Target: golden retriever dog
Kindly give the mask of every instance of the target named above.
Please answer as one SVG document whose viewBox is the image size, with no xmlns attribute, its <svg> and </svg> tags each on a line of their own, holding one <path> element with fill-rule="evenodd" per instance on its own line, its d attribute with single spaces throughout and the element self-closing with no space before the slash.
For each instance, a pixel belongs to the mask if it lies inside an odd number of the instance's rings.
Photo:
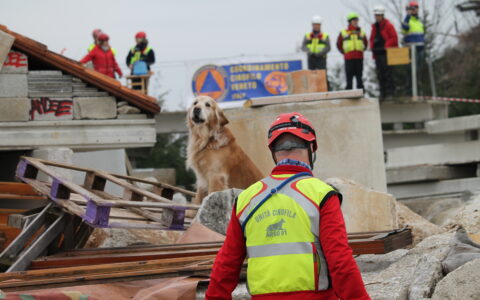
<svg viewBox="0 0 480 300">
<path fill-rule="evenodd" d="M 208 96 L 198 96 L 188 110 L 187 119 L 187 123 L 189 130 L 189 137 L 187 151 L 187 168 L 193 169 L 196 175 L 197 194 L 193 202 L 200 205 L 204 197 L 213 192 L 220 191 L 230 188 L 237 188 L 244 189 L 264 177 L 260 171 L 237 143 L 231 131 L 225 126 L 229 122 L 215 100 Z"/>
</svg>

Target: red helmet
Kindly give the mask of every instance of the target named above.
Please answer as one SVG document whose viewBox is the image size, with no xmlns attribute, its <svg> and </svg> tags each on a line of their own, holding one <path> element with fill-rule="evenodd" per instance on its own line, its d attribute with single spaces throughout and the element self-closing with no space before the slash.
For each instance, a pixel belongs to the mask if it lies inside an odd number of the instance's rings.
<svg viewBox="0 0 480 300">
<path fill-rule="evenodd" d="M 100 33 L 101 35 L 102 30 L 100 29 L 96 29 L 92 31 L 92 35 L 95 39 Z"/>
<path fill-rule="evenodd" d="M 315 132 L 311 123 L 306 117 L 299 113 L 294 112 L 290 113 L 280 114 L 277 118 L 271 125 L 268 134 L 268 145 L 271 150 L 273 145 L 273 144 L 276 139 L 280 136 L 285 133 L 289 133 L 294 135 L 304 140 L 313 144 L 313 151 L 317 151 L 317 145 Z"/>
<path fill-rule="evenodd" d="M 138 32 L 135 36 L 135 38 L 146 38 L 146 33 L 142 31 Z"/>
<path fill-rule="evenodd" d="M 408 5 L 410 7 L 414 7 L 418 8 L 419 7 L 419 3 L 416 1 L 410 1 Z"/>
<path fill-rule="evenodd" d="M 107 41 L 109 40 L 109 36 L 105 33 L 101 33 L 98 37 L 98 40 L 103 41 Z"/>
</svg>

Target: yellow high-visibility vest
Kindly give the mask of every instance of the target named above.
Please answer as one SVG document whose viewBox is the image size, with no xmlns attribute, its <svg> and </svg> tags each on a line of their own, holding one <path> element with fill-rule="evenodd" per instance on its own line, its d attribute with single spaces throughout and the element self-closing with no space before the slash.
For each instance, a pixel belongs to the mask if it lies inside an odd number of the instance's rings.
<svg viewBox="0 0 480 300">
<path fill-rule="evenodd" d="M 354 51 L 365 51 L 365 46 L 363 40 L 366 35 L 364 31 L 362 30 L 360 31 L 360 35 L 357 33 L 349 30 L 343 29 L 341 33 L 343 40 L 343 49 L 345 54 Z"/>
<path fill-rule="evenodd" d="M 148 46 L 142 51 L 137 51 L 135 47 L 133 47 L 131 48 L 131 52 L 133 55 L 130 60 L 130 65 L 131 65 L 140 60 L 142 54 L 143 54 L 147 55 L 151 50 L 152 48 Z"/>
<path fill-rule="evenodd" d="M 310 33 L 306 33 L 307 44 L 307 48 L 311 51 L 309 52 L 314 54 L 319 53 L 326 47 L 326 45 L 328 34 L 326 33 L 321 33 L 321 39 L 317 37 L 313 38 L 311 38 L 311 33 L 309 32 Z"/>
<path fill-rule="evenodd" d="M 295 179 L 269 198 L 257 210 L 253 210 L 268 194 L 284 180 L 293 175 L 287 174 L 267 177 L 249 187 L 238 196 L 236 207 L 236 215 L 239 219 L 240 224 L 243 224 L 248 259 L 247 282 L 249 290 L 252 295 L 283 292 L 310 291 L 327 290 L 330 284 L 327 265 L 321 247 L 319 237 L 320 208 L 323 202 L 333 194 L 339 194 L 329 185 L 314 177 L 306 176 Z"/>
</svg>

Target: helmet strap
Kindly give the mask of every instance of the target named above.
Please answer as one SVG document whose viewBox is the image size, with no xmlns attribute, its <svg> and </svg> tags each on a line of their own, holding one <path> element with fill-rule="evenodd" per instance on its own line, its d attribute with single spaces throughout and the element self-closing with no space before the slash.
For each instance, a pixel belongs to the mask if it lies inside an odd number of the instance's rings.
<svg viewBox="0 0 480 300">
<path fill-rule="evenodd" d="M 314 169 L 314 163 L 316 160 L 316 153 L 312 153 L 311 147 L 311 143 L 310 142 L 308 149 L 309 162 L 312 170 Z"/>
</svg>

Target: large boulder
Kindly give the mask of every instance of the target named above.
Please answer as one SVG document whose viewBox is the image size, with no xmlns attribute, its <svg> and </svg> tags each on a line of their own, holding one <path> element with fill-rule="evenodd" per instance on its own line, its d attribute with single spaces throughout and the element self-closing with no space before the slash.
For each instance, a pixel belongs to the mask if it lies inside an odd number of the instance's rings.
<svg viewBox="0 0 480 300">
<path fill-rule="evenodd" d="M 398 261 L 408 253 L 408 249 L 397 249 L 397 250 L 384 254 L 380 255 L 376 254 L 370 254 L 360 255 L 355 258 L 357 264 L 359 268 L 362 273 L 374 272 L 378 272 L 384 270 L 392 264 Z"/>
<path fill-rule="evenodd" d="M 444 226 L 448 229 L 455 228 L 461 225 L 469 233 L 476 234 L 480 233 L 480 195 L 475 195 L 463 208 L 459 210 L 455 216 Z"/>
<path fill-rule="evenodd" d="M 193 222 L 198 222 L 212 230 L 223 235 L 226 235 L 226 230 L 228 226 L 236 197 L 243 191 L 239 189 L 228 189 L 226 190 L 212 193 L 206 197 L 205 197 L 199 210 Z"/>
<path fill-rule="evenodd" d="M 442 263 L 444 272 L 449 273 L 466 263 L 472 260 L 479 259 L 480 257 L 480 245 L 471 240 L 468 235 L 465 229 L 460 227 L 455 234 L 451 242 L 451 247 L 449 252 L 446 258 Z"/>
<path fill-rule="evenodd" d="M 455 300 L 460 299 L 464 300 L 469 299 L 480 299 L 480 259 L 476 259 L 462 266 L 445 276 L 437 285 L 433 294 L 432 300 Z"/>
<path fill-rule="evenodd" d="M 397 253 L 399 260 L 391 264 L 385 269 L 379 272 L 374 272 L 362 273 L 367 291 L 372 299 L 383 300 L 395 300 L 422 299 L 413 297 L 430 297 L 436 283 L 442 276 L 441 262 L 447 254 L 452 233 L 446 233 L 428 237 L 421 242 L 414 248 L 410 250 L 404 255 Z"/>
<path fill-rule="evenodd" d="M 412 229 L 413 245 L 417 244 L 424 239 L 429 236 L 438 234 L 443 232 L 444 230 L 440 227 L 430 222 L 421 216 L 417 214 L 411 210 L 406 206 L 400 202 L 396 202 L 396 208 L 398 221 L 398 225 L 400 228 L 408 226 Z"/>
<path fill-rule="evenodd" d="M 347 232 L 361 232 L 374 231 L 393 230 L 398 228 L 397 223 L 397 216 L 395 208 L 395 199 L 392 195 L 385 193 L 376 191 L 350 180 L 341 178 L 330 178 L 325 181 L 334 187 L 343 195 L 342 210 L 345 220 Z"/>
</svg>

